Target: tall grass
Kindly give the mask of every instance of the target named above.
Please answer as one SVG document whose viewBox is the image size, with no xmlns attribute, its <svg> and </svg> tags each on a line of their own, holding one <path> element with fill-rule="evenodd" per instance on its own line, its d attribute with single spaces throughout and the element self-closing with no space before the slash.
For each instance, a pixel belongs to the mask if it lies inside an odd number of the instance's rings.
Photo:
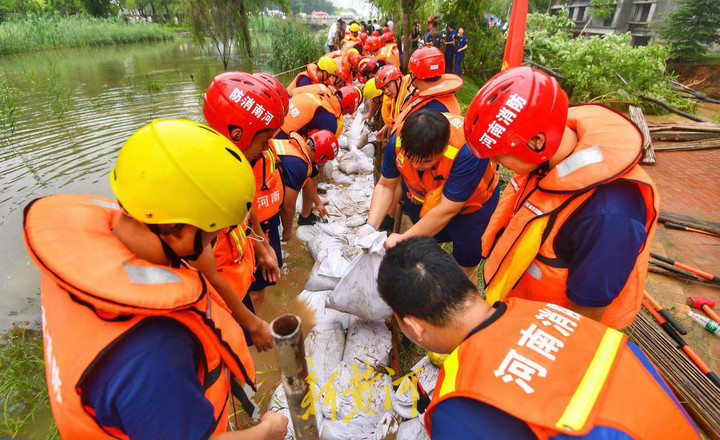
<svg viewBox="0 0 720 440">
<path fill-rule="evenodd" d="M 129 24 L 118 18 L 110 18 L 106 19 L 83 16 L 70 17 L 57 14 L 34 16 L 21 20 L 0 23 L 0 55 L 4 55 L 45 49 L 118 44 L 137 42 L 167 40 L 175 38 L 175 32 L 156 24 L 146 23 Z"/>
<path fill-rule="evenodd" d="M 8 437 L 15 438 L 19 435 L 31 430 L 37 432 L 41 430 L 38 424 L 44 422 L 50 424 L 46 438 L 59 438 L 54 424 L 49 420 L 42 420 L 42 416 L 49 414 L 49 405 L 44 366 L 42 336 L 41 332 L 18 329 L 14 329 L 8 333 L 0 348 L 0 437 Z"/>
<path fill-rule="evenodd" d="M 0 140 L 3 143 L 9 143 L 14 135 L 16 127 L 16 113 L 17 107 L 14 93 L 6 80 L 0 79 Z"/>
<path fill-rule="evenodd" d="M 293 69 L 318 59 L 323 53 L 323 42 L 321 36 L 315 33 L 307 26 L 299 22 L 292 20 L 282 21 L 276 23 L 271 33 L 272 55 L 270 62 L 272 66 L 278 69 Z"/>
</svg>

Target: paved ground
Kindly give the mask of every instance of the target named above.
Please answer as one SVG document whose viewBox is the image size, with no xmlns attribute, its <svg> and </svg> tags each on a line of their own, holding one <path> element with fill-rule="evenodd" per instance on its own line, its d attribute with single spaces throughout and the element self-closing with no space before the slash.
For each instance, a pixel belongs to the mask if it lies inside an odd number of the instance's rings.
<svg viewBox="0 0 720 440">
<path fill-rule="evenodd" d="M 659 189 L 661 208 L 678 213 L 713 221 L 720 221 L 720 149 L 713 150 L 682 152 L 658 152 L 656 165 L 643 167 L 655 181 Z M 696 350 L 716 371 L 720 372 L 720 338 L 705 331 L 685 314 L 689 308 L 685 303 L 686 297 L 700 295 L 709 297 L 717 301 L 716 311 L 720 314 L 720 288 L 712 287 L 692 282 L 686 282 L 656 274 L 650 274 L 646 284 L 647 289 L 679 319 L 688 330 L 688 334 L 685 338 Z M 695 233 L 666 229 L 659 224 L 651 249 L 654 252 L 714 274 L 720 275 L 720 238 Z"/>
</svg>

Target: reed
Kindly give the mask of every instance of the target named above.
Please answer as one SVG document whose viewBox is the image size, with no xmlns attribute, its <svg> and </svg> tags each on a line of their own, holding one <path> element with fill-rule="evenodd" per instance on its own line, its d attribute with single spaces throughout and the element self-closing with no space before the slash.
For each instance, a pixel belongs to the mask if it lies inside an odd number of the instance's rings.
<svg viewBox="0 0 720 440">
<path fill-rule="evenodd" d="M 291 20 L 277 23 L 271 33 L 272 55 L 270 63 L 273 67 L 283 70 L 297 68 L 309 63 L 317 60 L 323 53 L 323 47 L 322 38 L 308 27 L 301 23 Z"/>
<path fill-rule="evenodd" d="M 48 14 L 50 15 L 30 16 L 21 20 L 0 23 L 0 55 L 5 55 L 46 49 L 106 45 L 154 41 L 175 39 L 176 33 L 172 30 L 153 23 L 141 23 L 133 24 L 125 23 L 121 18 L 95 18 L 87 16 L 76 16 L 70 17 L 59 14 Z"/>
<path fill-rule="evenodd" d="M 15 131 L 16 125 L 16 115 L 17 107 L 14 93 L 6 80 L 0 80 L 0 140 L 3 144 L 11 141 Z"/>
</svg>

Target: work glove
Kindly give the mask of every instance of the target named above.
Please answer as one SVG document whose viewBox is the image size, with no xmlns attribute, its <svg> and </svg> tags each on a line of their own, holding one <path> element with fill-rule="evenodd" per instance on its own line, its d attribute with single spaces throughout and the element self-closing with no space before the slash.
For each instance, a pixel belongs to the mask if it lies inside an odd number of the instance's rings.
<svg viewBox="0 0 720 440">
<path fill-rule="evenodd" d="M 377 232 L 377 229 L 372 225 L 368 223 L 363 224 L 358 230 L 358 238 L 361 239 L 373 233 Z"/>
</svg>

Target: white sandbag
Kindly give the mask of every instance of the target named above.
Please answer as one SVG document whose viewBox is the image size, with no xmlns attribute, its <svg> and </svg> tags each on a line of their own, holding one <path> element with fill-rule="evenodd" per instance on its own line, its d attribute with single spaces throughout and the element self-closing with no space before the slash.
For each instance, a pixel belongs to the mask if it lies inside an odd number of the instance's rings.
<svg viewBox="0 0 720 440">
<path fill-rule="evenodd" d="M 382 231 L 371 234 L 356 242 L 356 246 L 368 250 L 358 256 L 352 261 L 343 277 L 334 289 L 333 294 L 328 298 L 327 307 L 353 314 L 368 320 L 380 320 L 391 316 L 392 310 L 381 298 L 378 291 L 376 282 L 380 264 L 385 253 L 383 244 L 387 236 L 386 232 Z"/>
<path fill-rule="evenodd" d="M 313 291 L 313 292 L 318 291 L 333 290 L 338 283 L 341 278 L 330 277 L 316 273 L 311 273 L 309 278 L 304 287 L 304 290 Z"/>
<path fill-rule="evenodd" d="M 398 440 L 430 440 L 425 430 L 423 423 L 421 422 L 421 418 L 415 418 L 404 422 L 400 424 L 395 439 Z"/>
<path fill-rule="evenodd" d="M 361 156 L 351 155 L 352 151 L 346 154 L 340 161 L 339 166 L 340 171 L 346 174 L 368 174 L 373 172 L 374 168 L 371 160 L 362 153 L 358 151 Z"/>
<path fill-rule="evenodd" d="M 322 431 L 320 435 L 320 440 L 373 440 L 375 437 L 375 425 L 371 419 L 358 413 L 353 419 L 346 423 L 339 419 L 332 422 L 328 419 L 324 421 Z"/>
<path fill-rule="evenodd" d="M 383 440 L 389 436 L 393 434 L 397 433 L 399 426 L 399 418 L 395 415 L 388 411 L 381 419 L 375 429 L 374 440 Z"/>
<path fill-rule="evenodd" d="M 384 369 L 380 370 L 374 370 L 360 380 L 361 385 L 352 382 L 367 372 L 365 365 L 352 364 L 342 361 L 333 373 L 334 377 L 331 386 L 327 388 L 322 398 L 325 402 L 327 393 L 334 393 L 336 404 L 336 421 L 341 420 L 351 414 L 355 413 L 353 420 L 366 418 L 372 422 L 366 430 L 371 436 L 376 426 L 387 411 L 384 406 L 387 396 L 386 385 L 392 388 L 392 378 L 386 374 Z M 332 419 L 332 405 L 322 406 L 323 416 L 327 419 Z M 362 403 L 362 408 L 357 404 Z M 380 376 L 373 380 L 378 374 Z"/>
<path fill-rule="evenodd" d="M 373 131 L 368 134 L 368 142 L 372 143 L 373 142 L 377 141 L 377 131 Z"/>
<path fill-rule="evenodd" d="M 318 291 L 303 290 L 297 297 L 298 301 L 314 312 L 314 319 L 316 326 L 321 324 L 337 322 L 341 324 L 344 329 L 347 329 L 353 316 L 348 314 L 324 307 L 327 297 L 331 292 L 330 290 Z M 343 333 L 343 341 L 345 340 Z"/>
<path fill-rule="evenodd" d="M 397 414 L 406 419 L 414 418 L 418 416 L 417 411 L 413 410 L 412 403 L 413 396 L 412 385 L 412 378 L 408 377 L 401 382 L 394 394 L 392 408 Z M 427 355 L 411 368 L 411 371 L 420 370 L 416 375 L 418 382 L 431 398 L 435 388 L 440 369 L 432 364 Z"/>
<path fill-rule="evenodd" d="M 370 159 L 374 158 L 375 152 L 375 148 L 373 144 L 369 143 L 362 148 L 360 150 L 364 155 Z"/>
<path fill-rule="evenodd" d="M 332 176 L 334 169 L 332 162 L 326 162 L 323 167 L 322 169 L 321 180 L 326 181 L 332 180 Z"/>
<path fill-rule="evenodd" d="M 300 240 L 304 242 L 310 242 L 318 233 L 318 231 L 313 224 L 310 226 L 298 226 L 296 233 L 296 237 Z"/>
<path fill-rule="evenodd" d="M 337 183 L 342 184 L 349 184 L 353 183 L 354 178 L 350 176 L 339 170 L 335 170 L 332 175 L 332 179 Z"/>
<path fill-rule="evenodd" d="M 308 364 L 308 369 L 315 372 L 314 377 L 317 378 L 317 383 L 320 387 L 324 386 L 337 366 L 342 360 L 345 343 L 345 330 L 339 321 L 319 323 L 309 332 L 304 341 L 306 357 L 311 361 Z"/>
<path fill-rule="evenodd" d="M 268 410 L 272 410 L 281 415 L 283 415 L 288 418 L 287 432 L 283 440 L 295 440 L 296 436 L 287 401 L 287 398 L 282 384 L 279 384 L 276 388 L 272 396 L 268 405 Z M 324 419 L 320 410 L 316 406 L 316 412 L 315 416 L 318 427 L 318 431 L 321 431 L 324 423 Z M 318 393 L 320 389 L 315 386 L 315 392 Z"/>
<path fill-rule="evenodd" d="M 349 217 L 348 217 L 346 221 L 346 225 L 351 228 L 361 226 L 365 224 L 367 220 L 367 216 L 362 214 L 355 214 Z"/>
<path fill-rule="evenodd" d="M 347 150 L 349 149 L 348 140 L 347 136 L 344 134 L 342 134 L 342 135 L 338 137 L 338 144 L 341 149 Z"/>
<path fill-rule="evenodd" d="M 392 336 L 384 321 L 376 321 L 358 320 L 351 323 L 348 329 L 343 357 L 343 361 L 347 363 L 368 364 L 374 369 L 382 371 L 384 367 L 389 366 L 389 355 L 392 345 Z"/>
<path fill-rule="evenodd" d="M 315 223 L 318 230 L 330 236 L 341 239 L 344 239 L 347 232 L 347 228 L 345 225 L 338 223 Z"/>
<path fill-rule="evenodd" d="M 315 262 L 322 260 L 321 259 L 320 255 L 323 250 L 328 250 L 334 248 L 342 249 L 346 241 L 343 239 L 329 235 L 320 229 L 322 224 L 317 223 L 314 225 L 318 232 L 308 243 L 308 248 Z M 327 256 L 326 253 L 323 258 Z"/>
<path fill-rule="evenodd" d="M 343 250 L 339 248 L 328 249 L 327 257 L 321 262 L 316 274 L 340 279 L 345 274 L 351 262 L 345 258 Z"/>
</svg>

